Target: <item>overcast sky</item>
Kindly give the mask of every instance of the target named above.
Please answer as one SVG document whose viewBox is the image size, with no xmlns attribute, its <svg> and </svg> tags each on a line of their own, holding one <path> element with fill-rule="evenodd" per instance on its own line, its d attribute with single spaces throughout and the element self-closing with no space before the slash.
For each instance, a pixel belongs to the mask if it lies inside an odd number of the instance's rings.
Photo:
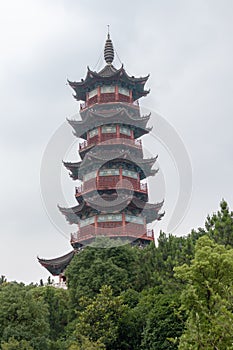
<svg viewBox="0 0 233 350">
<path fill-rule="evenodd" d="M 192 196 L 187 215 L 173 233 L 179 235 L 187 234 L 191 229 L 203 226 L 207 214 L 217 210 L 221 199 L 225 198 L 232 208 L 233 150 L 233 70 L 232 66 L 233 58 L 233 2 L 208 0 L 182 1 L 177 0 L 137 1 L 83 1 L 61 0 L 42 1 L 27 0 L 0 1 L 0 28 L 1 126 L 0 130 L 1 156 L 1 213 L 0 274 L 6 275 L 8 279 L 29 282 L 47 278 L 49 274 L 38 264 L 36 256 L 51 258 L 67 253 L 70 249 L 69 234 L 75 231 L 57 211 L 56 205 L 71 206 L 75 204 L 74 193 L 75 182 L 70 179 L 66 170 L 62 169 L 62 159 L 75 161 L 77 143 L 70 127 L 64 124 L 66 118 L 74 116 L 79 110 L 79 103 L 73 99 L 71 89 L 67 86 L 66 79 L 79 80 L 85 77 L 87 64 L 92 70 L 102 68 L 104 64 L 102 56 L 98 64 L 98 60 L 103 50 L 108 23 L 110 25 L 111 37 L 120 59 L 115 58 L 114 65 L 119 68 L 121 60 L 129 74 L 137 76 L 151 75 L 146 87 L 152 90 L 148 97 L 141 99 L 141 105 L 163 117 L 172 130 L 171 137 L 180 137 L 189 156 L 192 166 Z M 170 150 L 156 140 L 153 145 L 153 136 L 159 128 L 152 116 L 153 135 L 144 137 L 147 154 L 159 154 L 160 175 L 150 180 L 151 202 L 165 198 L 164 209 L 166 213 L 164 220 L 154 227 L 157 235 L 161 228 L 166 231 L 180 190 L 176 159 L 172 159 Z M 45 150 L 52 145 L 57 147 L 56 160 L 65 204 L 52 179 L 53 174 L 48 163 L 48 182 L 51 186 L 44 204 L 41 195 L 40 177 L 41 165 Z M 49 210 L 52 205 L 59 219 Z"/>
</svg>

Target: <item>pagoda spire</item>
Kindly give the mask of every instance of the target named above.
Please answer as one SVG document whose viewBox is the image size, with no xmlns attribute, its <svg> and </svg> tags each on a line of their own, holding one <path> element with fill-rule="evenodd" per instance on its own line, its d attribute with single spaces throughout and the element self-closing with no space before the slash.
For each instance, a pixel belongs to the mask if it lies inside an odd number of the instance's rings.
<svg viewBox="0 0 233 350">
<path fill-rule="evenodd" d="M 108 24 L 108 31 L 107 38 L 105 43 L 104 52 L 104 58 L 107 64 L 110 65 L 111 65 L 114 59 L 114 50 L 111 38 L 110 39 L 109 26 Z"/>
</svg>

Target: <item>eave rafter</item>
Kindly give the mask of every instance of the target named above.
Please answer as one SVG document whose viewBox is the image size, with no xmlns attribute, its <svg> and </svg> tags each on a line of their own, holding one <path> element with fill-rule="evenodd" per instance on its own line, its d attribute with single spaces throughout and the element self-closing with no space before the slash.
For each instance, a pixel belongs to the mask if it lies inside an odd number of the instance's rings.
<svg viewBox="0 0 233 350">
<path fill-rule="evenodd" d="M 116 69 L 113 65 L 106 65 L 100 72 L 92 71 L 87 66 L 87 73 L 85 78 L 78 82 L 74 81 L 67 80 L 69 85 L 72 87 L 75 92 L 74 99 L 85 101 L 86 99 L 86 92 L 90 91 L 98 86 L 115 84 L 123 86 L 129 88 L 132 92 L 134 101 L 143 96 L 145 96 L 151 91 L 147 90 L 144 90 L 144 86 L 147 81 L 149 77 L 149 73 L 147 76 L 137 78 L 133 76 L 129 76 L 122 65 L 120 69 Z"/>
<path fill-rule="evenodd" d="M 63 162 L 64 166 L 70 171 L 70 176 L 75 180 L 80 179 L 78 180 L 83 180 L 83 176 L 90 171 L 99 170 L 99 168 L 107 163 L 112 162 L 118 163 L 122 162 L 131 166 L 135 168 L 139 173 L 141 180 L 149 176 L 154 176 L 158 171 L 158 169 L 151 169 L 157 160 L 158 156 L 151 158 L 145 159 L 132 156 L 128 150 L 126 152 L 124 149 L 122 153 L 118 151 L 117 152 L 113 151 L 103 152 L 104 151 L 98 152 L 94 151 L 89 151 L 86 155 L 82 161 L 76 162 Z"/>
<path fill-rule="evenodd" d="M 74 131 L 74 135 L 77 137 L 86 139 L 88 131 L 97 127 L 108 124 L 121 124 L 130 126 L 134 130 L 135 138 L 137 138 L 150 132 L 152 128 L 146 126 L 150 118 L 150 114 L 140 117 L 136 116 L 136 117 L 132 116 L 127 110 L 126 108 L 122 108 L 115 112 L 107 114 L 107 116 L 101 113 L 94 111 L 88 111 L 83 120 L 73 120 L 67 119 L 68 123 L 73 127 Z"/>
<path fill-rule="evenodd" d="M 82 204 L 69 208 L 65 208 L 58 206 L 59 209 L 66 219 L 70 224 L 78 224 L 82 218 L 82 216 L 87 214 L 91 216 L 100 214 L 117 213 L 122 213 L 128 210 L 131 211 L 136 209 L 142 216 L 146 218 L 147 224 L 155 220 L 159 220 L 163 217 L 164 213 L 159 213 L 163 205 L 164 201 L 155 204 L 151 203 L 146 203 L 138 198 L 134 196 L 130 199 L 126 196 L 124 199 L 124 195 L 118 198 L 113 194 L 111 195 L 103 196 L 100 201 L 100 196 L 93 197 L 87 201 L 87 199 L 84 200 Z M 108 196 L 108 206 L 106 207 L 105 201 Z"/>
<path fill-rule="evenodd" d="M 49 259 L 38 258 L 39 263 L 49 271 L 52 275 L 56 276 L 62 273 L 69 264 L 73 257 L 75 253 L 75 250 L 73 250 L 67 254 L 57 258 Z"/>
</svg>

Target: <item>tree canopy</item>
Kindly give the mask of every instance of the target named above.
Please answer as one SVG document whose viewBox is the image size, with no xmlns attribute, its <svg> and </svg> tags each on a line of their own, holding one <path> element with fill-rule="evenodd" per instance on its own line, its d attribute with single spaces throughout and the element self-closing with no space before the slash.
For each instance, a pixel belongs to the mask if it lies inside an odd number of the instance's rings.
<svg viewBox="0 0 233 350">
<path fill-rule="evenodd" d="M 233 215 L 224 199 L 218 212 L 208 216 L 204 227 L 193 231 L 185 236 L 176 236 L 160 232 L 157 245 L 151 244 L 143 249 L 127 245 L 104 238 L 97 239 L 93 246 L 87 247 L 75 256 L 66 270 L 68 290 L 55 288 L 51 277 L 45 284 L 41 279 L 38 285 L 26 285 L 15 282 L 8 282 L 5 276 L 0 276 L 0 342 L 2 350 L 92 350 L 204 350 L 233 350 Z"/>
</svg>

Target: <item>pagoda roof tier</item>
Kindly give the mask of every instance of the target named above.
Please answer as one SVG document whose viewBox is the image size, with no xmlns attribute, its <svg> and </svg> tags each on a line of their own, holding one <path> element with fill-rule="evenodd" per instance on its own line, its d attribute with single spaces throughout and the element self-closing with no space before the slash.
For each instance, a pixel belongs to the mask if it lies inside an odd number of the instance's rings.
<svg viewBox="0 0 233 350">
<path fill-rule="evenodd" d="M 86 93 L 92 90 L 98 86 L 107 85 L 119 85 L 127 88 L 132 90 L 132 94 L 133 100 L 136 100 L 143 96 L 146 96 L 149 92 L 149 90 L 144 90 L 144 86 L 149 77 L 149 75 L 142 77 L 137 78 L 133 76 L 129 76 L 122 65 L 120 69 L 116 69 L 112 64 L 107 64 L 100 72 L 93 71 L 87 66 L 87 74 L 85 79 L 83 79 L 79 82 L 73 82 L 68 80 L 69 85 L 74 89 L 75 93 L 74 98 L 78 100 L 86 101 Z"/>
<path fill-rule="evenodd" d="M 88 152 L 94 148 L 100 152 L 105 151 L 103 152 L 108 152 L 114 150 L 112 149 L 119 150 L 119 146 L 121 148 L 122 152 L 125 151 L 130 150 L 131 153 L 138 157 L 143 157 L 143 153 L 141 140 L 136 140 L 128 138 L 125 138 L 118 137 L 114 138 L 111 138 L 103 141 L 99 141 L 99 139 L 87 141 L 86 140 L 81 143 L 79 143 L 79 154 L 82 160 L 84 158 Z"/>
<path fill-rule="evenodd" d="M 158 171 L 158 169 L 152 169 L 152 168 L 158 157 L 158 156 L 152 158 L 144 159 L 131 154 L 129 149 L 118 150 L 114 149 L 105 151 L 103 150 L 99 151 L 99 150 L 96 146 L 95 149 L 88 152 L 82 161 L 76 162 L 63 162 L 64 166 L 71 172 L 70 175 L 73 180 L 77 180 L 78 179 L 82 180 L 84 175 L 91 171 L 97 171 L 107 163 L 117 163 L 121 162 L 125 165 L 127 164 L 138 172 L 141 180 L 149 176 L 154 176 Z"/>
<path fill-rule="evenodd" d="M 148 203 L 134 196 L 130 197 L 125 194 L 117 197 L 116 194 L 106 194 L 100 197 L 100 195 L 94 196 L 91 198 L 86 199 L 80 204 L 76 206 L 69 208 L 65 208 L 59 207 L 59 209 L 66 219 L 70 224 L 78 224 L 83 215 L 88 216 L 86 215 L 93 214 L 90 216 L 101 214 L 108 214 L 121 213 L 125 212 L 130 213 L 136 211 L 146 218 L 146 223 L 150 223 L 156 220 L 160 220 L 164 214 L 159 212 L 163 205 L 163 201 L 156 204 Z"/>
<path fill-rule="evenodd" d="M 89 113 L 89 111 L 95 112 L 99 114 L 107 116 L 112 114 L 124 108 L 133 118 L 137 118 L 141 115 L 140 113 L 139 102 L 137 101 L 132 102 L 134 103 L 116 101 L 112 101 L 112 102 L 101 103 L 97 103 L 89 107 L 85 107 L 86 105 L 85 103 L 81 105 L 81 109 L 79 113 L 81 117 L 81 119 L 85 119 L 87 114 Z"/>
<path fill-rule="evenodd" d="M 56 276 L 62 273 L 69 264 L 73 257 L 75 253 L 75 250 L 73 250 L 67 254 L 60 257 L 55 258 L 51 259 L 43 259 L 38 257 L 38 259 L 39 263 L 49 271 L 52 275 Z"/>
<path fill-rule="evenodd" d="M 136 190 L 132 188 L 121 188 L 115 187 L 117 188 L 103 189 L 98 189 L 94 187 L 93 190 L 87 191 L 89 192 L 80 193 L 80 195 L 75 197 L 77 201 L 80 205 L 81 204 L 86 201 L 92 205 L 92 201 L 98 200 L 99 196 L 100 196 L 105 200 L 113 200 L 114 196 L 117 196 L 117 193 L 121 193 L 121 197 L 123 192 L 128 198 L 134 191 L 134 197 L 139 198 L 145 202 L 149 201 L 148 200 L 148 192 L 146 193 L 139 192 Z M 77 191 L 77 186 L 76 189 Z"/>
<path fill-rule="evenodd" d="M 71 120 L 67 119 L 67 120 L 74 130 L 74 136 L 79 137 L 86 139 L 88 131 L 99 126 L 110 124 L 120 124 L 127 125 L 132 127 L 134 131 L 134 137 L 137 138 L 145 134 L 146 134 L 152 130 L 152 128 L 145 128 L 150 118 L 150 114 L 140 117 L 136 114 L 136 118 L 131 114 L 129 112 L 126 108 L 122 107 L 119 110 L 110 112 L 106 114 L 102 113 L 98 113 L 97 111 L 88 110 L 83 120 Z"/>
</svg>

